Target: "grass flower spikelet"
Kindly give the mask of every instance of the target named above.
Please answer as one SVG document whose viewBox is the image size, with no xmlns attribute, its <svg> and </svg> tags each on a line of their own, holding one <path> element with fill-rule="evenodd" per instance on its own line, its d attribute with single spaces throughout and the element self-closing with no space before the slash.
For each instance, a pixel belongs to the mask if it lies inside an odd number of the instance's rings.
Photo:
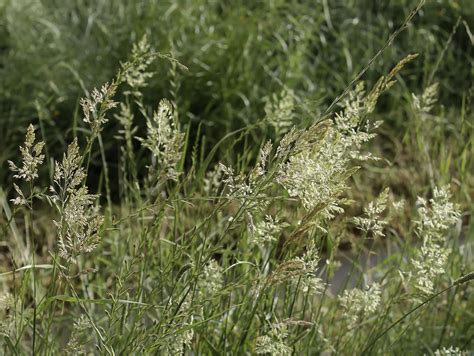
<svg viewBox="0 0 474 356">
<path fill-rule="evenodd" d="M 29 182 L 33 180 L 38 177 L 38 168 L 43 162 L 44 158 L 44 154 L 42 152 L 44 145 L 42 141 L 35 143 L 36 138 L 34 126 L 30 124 L 28 127 L 24 143 L 24 146 L 20 147 L 20 150 L 22 158 L 22 167 L 15 166 L 17 165 L 11 161 L 8 161 L 11 171 L 16 172 L 14 176 L 15 178 L 25 180 L 23 181 Z"/>
</svg>

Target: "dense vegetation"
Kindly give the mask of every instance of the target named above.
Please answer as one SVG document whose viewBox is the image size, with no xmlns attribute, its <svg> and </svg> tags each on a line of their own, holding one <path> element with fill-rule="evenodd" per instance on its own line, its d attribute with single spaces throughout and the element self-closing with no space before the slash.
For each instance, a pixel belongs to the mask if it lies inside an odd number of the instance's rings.
<svg viewBox="0 0 474 356">
<path fill-rule="evenodd" d="M 460 354 L 474 350 L 474 275 L 472 210 L 474 194 L 474 86 L 474 2 L 450 0 L 430 1 L 243 1 L 186 0 L 170 1 L 4 0 L 0 2 L 0 269 L 0 352 L 7 354 L 241 354 L 245 353 L 296 354 Z"/>
</svg>

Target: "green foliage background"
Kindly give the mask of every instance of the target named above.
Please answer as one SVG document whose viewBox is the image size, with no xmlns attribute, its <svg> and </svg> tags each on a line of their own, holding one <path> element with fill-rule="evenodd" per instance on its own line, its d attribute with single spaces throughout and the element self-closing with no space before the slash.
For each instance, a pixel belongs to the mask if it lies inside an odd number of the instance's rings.
<svg viewBox="0 0 474 356">
<path fill-rule="evenodd" d="M 181 122 L 192 124 L 192 132 L 196 132 L 199 123 L 210 147 L 226 133 L 263 118 L 264 97 L 281 91 L 283 86 L 293 90 L 311 109 L 320 110 L 329 104 L 369 61 L 417 3 L 411 0 L 381 1 L 363 0 L 335 1 L 322 0 L 314 1 L 226 1 L 204 0 L 157 1 L 15 0 L 2 0 L 0 4 L 0 85 L 0 165 L 13 158 L 27 123 L 40 121 L 52 151 L 62 152 L 74 131 L 84 126 L 78 116 L 78 99 L 93 88 L 101 85 L 110 79 L 130 53 L 131 45 L 146 33 L 156 51 L 170 53 L 190 70 L 174 72 L 165 61 L 156 64 L 157 73 L 148 89 L 146 100 L 155 105 L 160 98 L 176 96 Z M 469 0 L 429 0 L 411 26 L 403 32 L 373 65 L 364 79 L 371 83 L 407 53 L 420 52 L 420 58 L 407 69 L 401 85 L 393 89 L 378 110 L 392 113 L 386 117 L 396 136 L 407 128 L 406 109 L 401 104 L 411 92 L 420 92 L 433 71 L 435 80 L 441 81 L 441 102 L 448 108 L 459 109 L 463 96 L 472 88 L 473 68 L 473 45 L 463 24 L 458 27 L 447 50 L 442 51 L 459 15 L 468 25 L 474 22 L 474 3 Z M 108 156 L 115 156 L 111 138 L 117 131 L 111 128 L 104 139 Z M 309 120 L 302 112 L 301 121 Z M 442 54 L 439 67 L 434 67 Z M 6 179 L 3 169 L 0 179 Z"/>
</svg>

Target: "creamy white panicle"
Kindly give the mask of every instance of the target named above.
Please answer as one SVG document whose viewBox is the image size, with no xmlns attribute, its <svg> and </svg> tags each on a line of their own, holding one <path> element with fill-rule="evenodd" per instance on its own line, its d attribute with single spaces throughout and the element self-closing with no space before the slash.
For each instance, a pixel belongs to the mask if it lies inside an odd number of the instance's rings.
<svg viewBox="0 0 474 356">
<path fill-rule="evenodd" d="M 434 354 L 436 356 L 461 356 L 468 355 L 468 353 L 463 351 L 457 347 L 451 346 L 449 347 L 444 347 L 435 351 Z"/>
<path fill-rule="evenodd" d="M 17 173 L 14 176 L 15 178 L 24 180 L 28 182 L 33 180 L 38 177 L 38 166 L 42 164 L 44 159 L 44 155 L 42 152 L 44 145 L 42 141 L 35 143 L 36 137 L 34 127 L 30 124 L 28 127 L 25 139 L 24 146 L 20 146 L 20 150 L 22 158 L 22 166 L 18 167 L 12 161 L 8 161 L 10 168 L 10 170 Z"/>
<path fill-rule="evenodd" d="M 364 217 L 354 217 L 353 220 L 357 227 L 358 228 L 366 233 L 370 232 L 375 236 L 384 236 L 383 229 L 388 224 L 387 220 L 383 219 L 382 214 L 386 210 L 389 190 L 390 189 L 386 188 L 380 194 L 375 201 L 370 202 L 367 207 L 364 208 Z"/>
<path fill-rule="evenodd" d="M 141 140 L 144 146 L 150 150 L 154 158 L 157 162 L 159 170 L 158 175 L 166 179 L 177 181 L 180 173 L 176 171 L 176 166 L 181 157 L 184 140 L 184 133 L 180 132 L 175 126 L 172 104 L 168 100 L 164 99 L 160 101 L 157 111 L 154 112 L 152 119 L 147 119 L 147 137 Z"/>
<path fill-rule="evenodd" d="M 287 326 L 282 323 L 273 323 L 267 335 L 263 335 L 256 338 L 256 347 L 255 352 L 258 354 L 266 354 L 268 353 L 272 355 L 291 355 L 292 351 L 291 347 L 287 346 L 285 340 L 288 335 Z"/>
<path fill-rule="evenodd" d="M 411 260 L 414 270 L 412 283 L 416 289 L 425 294 L 431 294 L 434 290 L 436 278 L 446 273 L 446 264 L 451 251 L 444 247 L 448 229 L 458 222 L 460 217 L 460 213 L 457 206 L 451 202 L 451 195 L 448 186 L 439 188 L 435 187 L 433 193 L 433 197 L 428 201 L 423 198 L 419 197 L 417 201 L 419 218 L 415 223 L 418 234 L 422 240 L 422 245 L 416 257 Z"/>
<path fill-rule="evenodd" d="M 355 328 L 360 322 L 360 321 L 377 311 L 381 302 L 381 288 L 378 283 L 374 283 L 364 289 L 357 289 L 345 290 L 342 295 L 338 297 L 340 303 L 344 311 L 345 318 L 347 319 L 349 328 Z"/>
<path fill-rule="evenodd" d="M 83 183 L 86 176 L 86 171 L 81 165 L 82 161 L 82 157 L 79 152 L 79 147 L 76 139 L 75 139 L 68 147 L 67 151 L 64 155 L 62 161 L 55 163 L 54 185 L 50 187 L 51 194 L 49 198 L 60 214 L 60 219 L 54 222 L 57 228 L 59 253 L 61 257 L 70 262 L 75 262 L 77 256 L 93 251 L 98 245 L 100 241 L 100 236 L 99 231 L 103 223 L 104 218 L 96 212 L 98 209 L 94 207 L 97 199 L 97 195 L 88 194 L 88 188 Z"/>
</svg>

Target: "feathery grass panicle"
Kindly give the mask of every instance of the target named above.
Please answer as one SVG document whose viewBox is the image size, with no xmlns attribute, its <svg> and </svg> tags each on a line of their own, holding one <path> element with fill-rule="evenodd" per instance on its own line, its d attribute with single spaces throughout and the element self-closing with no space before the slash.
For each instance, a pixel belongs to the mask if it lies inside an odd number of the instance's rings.
<svg viewBox="0 0 474 356">
<path fill-rule="evenodd" d="M 351 329 L 356 327 L 363 320 L 377 311 L 381 303 L 381 293 L 382 295 L 381 286 L 377 283 L 373 283 L 362 290 L 357 288 L 344 291 L 342 295 L 338 297 L 339 302 L 344 311 L 344 316 L 348 322 L 348 327 Z"/>
<path fill-rule="evenodd" d="M 23 166 L 19 167 L 11 161 L 8 161 L 11 171 L 17 173 L 13 176 L 15 178 L 23 180 L 27 182 L 33 181 L 34 179 L 38 177 L 38 168 L 43 162 L 45 156 L 42 153 L 44 145 L 44 142 L 40 141 L 35 143 L 36 139 L 35 130 L 31 123 L 28 127 L 25 138 L 24 145 L 20 147 L 20 150 L 22 158 L 22 165 Z"/>
<path fill-rule="evenodd" d="M 264 214 L 272 199 L 264 191 L 274 183 L 271 181 L 266 181 L 266 174 L 268 154 L 265 151 L 265 147 L 261 150 L 260 160 L 254 168 L 247 175 L 243 173 L 236 174 L 233 168 L 219 162 L 219 169 L 222 173 L 223 192 L 225 196 L 238 203 L 243 212 L 232 221 L 237 222 L 241 222 L 244 216 L 247 220 L 248 227 L 251 231 L 255 231 L 255 221 L 258 221 L 258 216 Z M 266 146 L 271 150 L 271 144 Z"/>
<path fill-rule="evenodd" d="M 350 160 L 348 153 L 351 148 L 348 139 L 338 131 L 337 127 L 330 125 L 316 125 L 308 130 L 301 132 L 300 138 L 291 131 L 283 138 L 277 151 L 278 154 L 287 151 L 288 141 L 293 140 L 292 147 L 288 160 L 281 164 L 277 174 L 277 182 L 283 186 L 291 197 L 298 197 L 307 211 L 322 205 L 325 206 L 320 213 L 325 218 L 331 218 L 338 214 L 343 212 L 340 196 L 347 188 L 346 181 L 353 171 L 349 164 Z"/>
<path fill-rule="evenodd" d="M 295 121 L 296 117 L 295 112 L 295 94 L 293 90 L 287 89 L 285 88 L 279 93 L 264 98 L 265 104 L 264 108 L 265 114 L 265 120 L 275 131 L 276 136 L 279 137 L 284 134 L 295 125 Z"/>
<path fill-rule="evenodd" d="M 16 172 L 14 178 L 30 183 L 30 189 L 34 189 L 32 183 L 38 176 L 38 168 L 43 162 L 45 157 L 42 152 L 44 147 L 44 142 L 40 141 L 36 143 L 35 129 L 31 123 L 28 127 L 25 138 L 24 145 L 20 147 L 20 151 L 22 158 L 22 164 L 20 168 L 13 161 L 8 161 L 9 167 L 12 172 Z M 31 191 L 25 195 L 24 191 L 15 183 L 12 184 L 17 194 L 17 197 L 11 200 L 14 205 L 21 205 L 28 206 L 31 210 L 30 200 L 35 191 Z"/>
<path fill-rule="evenodd" d="M 219 189 L 223 183 L 224 169 L 227 168 L 225 165 L 219 163 L 214 166 L 212 170 L 207 171 L 203 180 L 203 189 L 204 193 L 208 196 L 214 196 L 219 193 Z"/>
<path fill-rule="evenodd" d="M 310 243 L 306 251 L 302 256 L 298 256 L 281 263 L 269 277 L 269 281 L 271 285 L 277 285 L 286 282 L 290 282 L 294 285 L 299 285 L 304 293 L 319 294 L 324 288 L 324 284 L 321 278 L 318 277 L 318 266 L 320 259 L 319 253 L 314 243 Z"/>
<path fill-rule="evenodd" d="M 414 281 L 414 286 L 423 293 L 427 295 L 432 294 L 434 290 L 435 282 L 437 277 L 446 274 L 446 267 L 449 255 L 451 251 L 434 243 L 429 243 L 420 247 L 420 250 L 416 258 L 411 261 L 415 270 Z"/>
<path fill-rule="evenodd" d="M 87 123 L 91 126 L 93 137 L 100 133 L 103 128 L 103 126 L 108 120 L 106 116 L 106 112 L 111 109 L 116 107 L 118 103 L 112 100 L 117 90 L 117 84 L 113 81 L 111 84 L 107 83 L 102 86 L 99 90 L 94 88 L 89 98 L 82 98 L 80 101 L 84 116 L 83 121 Z"/>
<path fill-rule="evenodd" d="M 438 99 L 439 83 L 435 83 L 425 88 L 425 89 L 420 97 L 412 93 L 413 106 L 416 112 L 422 115 L 422 118 L 431 111 L 433 107 L 436 103 Z"/>
<path fill-rule="evenodd" d="M 386 187 L 379 195 L 375 201 L 369 202 L 368 206 L 364 208 L 364 217 L 354 217 L 353 220 L 357 227 L 358 228 L 366 233 L 370 232 L 376 237 L 381 237 L 385 236 L 383 232 L 384 227 L 388 224 L 387 220 L 383 219 L 382 214 L 386 210 L 389 191 Z"/>
<path fill-rule="evenodd" d="M 187 350 L 191 348 L 194 337 L 195 336 L 193 328 L 191 326 L 193 322 L 194 318 L 192 314 L 191 305 L 188 297 L 177 307 L 179 310 L 179 314 L 171 317 L 169 328 L 169 333 L 160 345 L 160 349 L 163 350 L 166 354 L 175 355 L 182 355 Z M 170 303 L 175 307 L 174 303 Z"/>
<path fill-rule="evenodd" d="M 243 174 L 235 174 L 234 169 L 219 162 L 219 168 L 223 173 L 223 182 L 227 188 L 226 194 L 229 198 L 233 196 L 238 197 L 245 203 L 245 198 L 250 196 L 254 191 L 253 180 L 247 180 Z"/>
<path fill-rule="evenodd" d="M 73 326 L 69 340 L 67 343 L 64 351 L 66 355 L 88 355 L 89 353 L 86 348 L 85 341 L 89 335 L 92 328 L 91 324 L 89 320 L 85 315 L 81 315 L 78 319 L 74 321 Z"/>
<path fill-rule="evenodd" d="M 251 237 L 250 242 L 258 246 L 262 246 L 264 244 L 269 242 L 276 241 L 279 236 L 280 232 L 286 227 L 291 226 L 287 223 L 279 221 L 281 220 L 277 217 L 273 217 L 267 214 L 264 218 L 256 223 L 254 222 L 253 217 L 249 218 L 248 225 L 248 229 Z"/>
<path fill-rule="evenodd" d="M 252 173 L 255 177 L 256 180 L 256 178 L 264 176 L 268 171 L 271 162 L 270 161 L 270 156 L 272 152 L 273 148 L 273 143 L 269 139 L 262 148 L 259 153 L 258 159 L 258 163 L 257 164 L 252 171 Z"/>
<path fill-rule="evenodd" d="M 451 346 L 449 347 L 444 347 L 435 351 L 434 354 L 436 356 L 463 356 L 468 355 L 468 353 L 463 351 L 459 348 L 457 347 Z"/>
<path fill-rule="evenodd" d="M 416 222 L 417 230 L 424 243 L 435 242 L 437 243 L 441 242 L 445 239 L 445 235 L 448 229 L 459 221 L 460 215 L 459 209 L 455 204 L 451 202 L 451 194 L 448 186 L 444 186 L 442 187 L 435 187 L 433 191 L 433 197 L 427 201 L 423 197 L 418 197 L 417 201 L 419 218 Z"/>
<path fill-rule="evenodd" d="M 322 204 L 327 206 L 324 210 L 323 214 L 327 217 L 332 217 L 336 213 L 342 212 L 342 208 L 338 205 L 339 201 L 338 197 L 346 189 L 345 180 L 346 167 L 341 156 L 342 152 L 337 150 L 331 139 L 326 136 L 323 142 L 312 145 L 307 137 L 307 131 L 299 138 L 295 137 L 293 151 L 298 153 L 291 154 L 287 161 L 281 164 L 277 174 L 277 182 L 281 184 L 287 191 L 290 197 L 298 197 L 301 201 L 306 210 L 310 210 Z M 286 150 L 280 142 L 280 153 Z M 332 133 L 330 130 L 328 136 Z M 292 134 L 291 130 L 288 135 Z"/>
<path fill-rule="evenodd" d="M 152 119 L 147 120 L 147 137 L 144 139 L 140 139 L 143 145 L 151 152 L 153 157 L 156 161 L 156 166 L 149 167 L 153 170 L 155 170 L 157 175 L 167 180 L 177 181 L 180 174 L 176 169 L 177 164 L 181 157 L 184 143 L 184 134 L 179 129 L 175 127 L 173 112 L 173 108 L 170 102 L 166 99 L 162 99 L 159 104 L 157 111 L 154 112 Z"/>
<path fill-rule="evenodd" d="M 433 293 L 436 279 L 437 277 L 446 273 L 446 266 L 451 250 L 445 247 L 446 241 L 446 234 L 449 228 L 458 222 L 460 217 L 460 213 L 457 206 L 451 202 L 451 195 L 448 185 L 440 188 L 435 187 L 433 193 L 433 197 L 427 201 L 422 197 L 418 197 L 417 202 L 419 219 L 415 221 L 417 232 L 423 242 L 420 250 L 417 254 L 416 258 L 412 259 L 412 263 L 415 270 L 414 278 L 414 286 L 423 293 L 427 295 Z"/>
<path fill-rule="evenodd" d="M 294 130 L 289 131 L 283 138 L 277 150 L 277 155 L 289 155 L 288 159 L 281 165 L 277 175 L 277 180 L 288 192 L 290 196 L 299 198 L 306 209 L 311 210 L 319 206 L 324 206 L 320 214 L 325 220 L 343 212 L 341 195 L 347 188 L 346 180 L 353 174 L 355 170 L 351 163 L 354 159 L 363 161 L 375 158 L 371 154 L 362 152 L 363 146 L 377 135 L 372 132 L 380 126 L 380 120 L 372 123 L 365 118 L 374 109 L 366 107 L 369 102 L 374 106 L 380 92 L 376 95 L 372 93 L 366 94 L 363 85 L 359 84 L 356 88 L 342 104 L 343 110 L 335 115 L 334 124 L 317 124 L 298 133 Z M 291 152 L 287 148 L 291 146 Z"/>
<path fill-rule="evenodd" d="M 94 205 L 97 199 L 96 195 L 89 194 L 87 186 L 83 185 L 83 182 L 86 177 L 86 171 L 81 165 L 82 161 L 82 157 L 79 152 L 79 147 L 76 139 L 68 146 L 67 152 L 64 155 L 62 161 L 55 164 L 54 185 L 50 187 L 51 194 L 49 198 L 60 214 L 60 221 L 53 221 L 57 229 L 58 239 L 58 248 L 60 256 L 66 260 L 71 262 L 75 262 L 77 257 L 82 254 L 91 252 L 96 248 L 100 240 L 99 232 L 104 220 L 103 216 L 99 215 Z"/>
<path fill-rule="evenodd" d="M 131 93 L 138 97 L 142 97 L 141 89 L 147 86 L 149 81 L 153 76 L 155 72 L 148 71 L 149 66 L 151 65 L 155 58 L 152 52 L 151 46 L 148 39 L 148 36 L 145 34 L 138 43 L 134 43 L 132 49 L 131 57 L 128 62 L 124 63 L 121 65 L 123 73 L 122 72 L 123 79 L 130 87 L 132 89 Z"/>
<path fill-rule="evenodd" d="M 256 342 L 255 352 L 258 354 L 286 355 L 291 355 L 292 351 L 291 347 L 286 344 L 286 339 L 288 335 L 287 328 L 286 324 L 280 323 L 275 323 L 271 325 L 268 334 L 257 337 Z"/>
<path fill-rule="evenodd" d="M 223 271 L 216 260 L 212 259 L 205 265 L 202 273 L 199 277 L 197 285 L 198 291 L 201 295 L 214 296 L 223 286 Z"/>
</svg>

